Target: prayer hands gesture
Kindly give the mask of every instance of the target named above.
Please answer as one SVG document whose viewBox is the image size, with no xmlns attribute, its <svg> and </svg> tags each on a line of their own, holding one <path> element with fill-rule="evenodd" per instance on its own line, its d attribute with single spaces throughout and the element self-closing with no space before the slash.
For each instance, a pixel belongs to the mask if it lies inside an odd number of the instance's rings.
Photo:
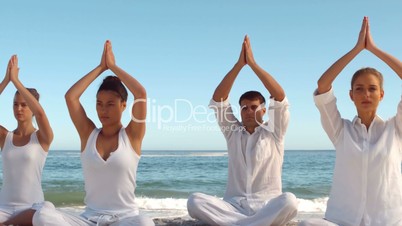
<svg viewBox="0 0 402 226">
<path fill-rule="evenodd" d="M 8 74 L 10 81 L 14 82 L 18 80 L 18 75 L 19 71 L 18 64 L 18 59 L 17 55 L 13 55 L 10 59 L 8 65 L 6 76 L 7 78 L 7 74 Z"/>
<path fill-rule="evenodd" d="M 367 16 L 366 32 L 366 43 L 365 48 L 370 51 L 372 52 L 376 47 L 370 32 L 370 26 L 368 21 L 368 17 Z"/>
<path fill-rule="evenodd" d="M 245 46 L 245 50 L 246 62 L 249 66 L 252 66 L 256 64 L 251 47 L 250 40 L 248 36 L 246 34 L 245 39 L 243 45 Z"/>
<path fill-rule="evenodd" d="M 246 35 L 243 42 L 241 52 L 237 63 L 241 66 L 245 66 L 247 63 L 250 67 L 251 66 L 256 64 L 252 51 L 249 37 Z"/>
<path fill-rule="evenodd" d="M 100 64 L 100 66 L 102 69 L 104 71 L 112 68 L 116 65 L 115 60 L 114 54 L 112 50 L 112 46 L 110 41 L 108 40 L 107 40 L 104 45 L 104 48 Z"/>
<path fill-rule="evenodd" d="M 372 35 L 371 37 L 369 22 L 368 17 L 365 16 L 363 20 L 361 29 L 359 35 L 358 40 L 356 44 L 355 49 L 361 51 L 365 49 L 370 50 L 368 51 L 373 51 L 376 47 L 373 40 Z"/>
<path fill-rule="evenodd" d="M 241 51 L 237 64 L 240 64 L 238 65 L 242 67 L 245 66 L 247 64 L 246 59 L 245 45 L 244 42 L 245 44 L 245 40 L 242 44 L 242 48 Z"/>
<path fill-rule="evenodd" d="M 362 50 L 366 49 L 372 53 L 384 62 L 394 70 L 398 76 L 402 79 L 402 63 L 397 59 L 391 55 L 385 52 L 376 46 L 371 35 L 368 17 L 364 17 L 359 35 L 358 40 L 356 44 L 352 50 L 347 53 L 339 59 L 325 71 L 318 81 L 317 94 L 321 94 L 327 92 L 331 89 L 333 82 L 340 73 Z"/>
</svg>

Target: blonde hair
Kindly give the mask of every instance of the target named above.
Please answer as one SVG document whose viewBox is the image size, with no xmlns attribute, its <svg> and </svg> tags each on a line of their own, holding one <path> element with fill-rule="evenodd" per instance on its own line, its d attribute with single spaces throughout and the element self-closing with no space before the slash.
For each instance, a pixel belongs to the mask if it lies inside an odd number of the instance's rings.
<svg viewBox="0 0 402 226">
<path fill-rule="evenodd" d="M 365 67 L 355 72 L 352 77 L 351 82 L 351 89 L 353 89 L 353 86 L 357 78 L 361 76 L 362 75 L 370 74 L 376 76 L 379 81 L 381 90 L 383 90 L 383 75 L 377 70 L 373 68 L 369 67 Z"/>
<path fill-rule="evenodd" d="M 39 101 L 40 95 L 35 88 L 27 88 L 28 91 L 34 96 L 37 101 Z M 18 90 L 17 90 L 15 94 L 15 95 L 20 94 Z"/>
</svg>

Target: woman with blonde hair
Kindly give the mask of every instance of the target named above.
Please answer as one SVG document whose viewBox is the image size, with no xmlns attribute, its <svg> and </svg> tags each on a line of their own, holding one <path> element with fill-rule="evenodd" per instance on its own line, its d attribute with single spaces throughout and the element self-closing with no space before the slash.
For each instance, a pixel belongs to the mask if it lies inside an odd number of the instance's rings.
<svg viewBox="0 0 402 226">
<path fill-rule="evenodd" d="M 0 221 L 1 225 L 32 225 L 32 217 L 36 210 L 43 205 L 44 199 L 41 183 L 42 172 L 50 145 L 53 139 L 53 132 L 45 112 L 39 102 L 39 94 L 35 89 L 29 88 L 25 88 L 19 79 L 18 57 L 14 54 L 9 61 L 5 77 L 0 85 L 0 93 L 2 93 L 8 84 L 12 82 L 17 90 L 14 97 L 13 106 L 14 116 L 17 121 L 17 129 L 10 131 L 0 125 L 0 143 L 3 166 L 3 185 L 0 194 Z M 38 128 L 33 127 L 33 119 L 35 115 Z"/>
<path fill-rule="evenodd" d="M 336 159 L 332 186 L 324 219 L 311 219 L 301 222 L 300 225 L 331 225 L 354 226 L 362 225 L 379 226 L 402 226 L 402 182 L 401 171 L 402 149 L 402 99 L 398 104 L 396 116 L 383 121 L 376 113 L 379 105 L 384 96 L 382 74 L 372 68 L 365 68 L 358 71 L 353 75 L 351 84 L 350 97 L 356 107 L 357 115 L 352 121 L 342 118 L 337 107 L 332 84 L 335 79 L 351 60 L 359 54 L 362 50 L 367 49 L 392 68 L 402 80 L 402 62 L 377 47 L 374 43 L 370 33 L 368 18 L 365 16 L 356 46 L 331 66 L 321 77 L 318 81 L 318 86 L 314 97 L 316 105 L 320 112 L 323 127 L 336 149 Z"/>
</svg>

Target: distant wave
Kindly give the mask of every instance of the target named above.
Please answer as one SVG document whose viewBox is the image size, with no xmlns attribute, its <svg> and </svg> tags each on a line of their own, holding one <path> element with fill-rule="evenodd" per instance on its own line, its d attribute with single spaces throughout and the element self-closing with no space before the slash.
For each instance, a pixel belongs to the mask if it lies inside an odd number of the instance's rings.
<svg viewBox="0 0 402 226">
<path fill-rule="evenodd" d="M 218 152 L 214 153 L 207 153 L 203 152 L 205 153 L 199 152 L 201 153 L 192 153 L 191 156 L 209 157 L 216 157 L 227 156 L 227 153 Z"/>
<path fill-rule="evenodd" d="M 196 153 L 192 152 L 188 152 L 190 153 L 186 153 L 168 154 L 148 154 L 144 153 L 143 152 L 142 157 L 156 157 L 160 158 L 169 157 L 178 157 L 182 158 L 191 157 L 222 157 L 227 156 L 227 153 L 225 152 L 210 152 L 212 153 L 206 152 L 198 152 Z"/>
<path fill-rule="evenodd" d="M 145 210 L 161 210 L 165 209 L 170 210 L 182 210 L 182 209 L 186 210 L 187 199 L 164 198 L 160 199 L 150 198 L 144 197 L 140 197 L 136 199 L 140 207 Z M 328 196 L 323 198 L 317 198 L 312 200 L 302 199 L 297 199 L 299 204 L 298 210 L 302 212 L 314 212 L 321 213 L 325 212 L 328 199 Z"/>
<path fill-rule="evenodd" d="M 159 199 L 143 197 L 140 197 L 136 199 L 140 207 L 140 212 L 144 213 L 153 218 L 176 217 L 184 217 L 189 218 L 186 205 L 187 205 L 187 199 L 183 199 L 165 198 Z M 325 212 L 328 199 L 328 197 L 323 197 L 310 200 L 306 199 L 298 199 L 298 215 L 295 219 L 301 220 L 313 217 L 316 218 L 322 218 Z"/>
<path fill-rule="evenodd" d="M 298 199 L 299 204 L 298 206 L 298 210 L 299 212 L 316 213 L 324 213 L 326 210 L 327 203 L 328 199 L 328 197 L 323 197 L 325 198 L 318 198 L 310 200 L 304 199 Z"/>
</svg>

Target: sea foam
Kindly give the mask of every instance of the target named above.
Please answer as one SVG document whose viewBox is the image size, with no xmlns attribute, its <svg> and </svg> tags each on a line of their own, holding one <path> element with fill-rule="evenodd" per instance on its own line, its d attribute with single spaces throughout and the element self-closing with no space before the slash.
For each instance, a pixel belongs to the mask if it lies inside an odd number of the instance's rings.
<svg viewBox="0 0 402 226">
<path fill-rule="evenodd" d="M 187 211 L 187 199 L 166 198 L 158 199 L 156 198 L 138 197 L 136 201 L 140 208 L 140 212 L 147 215 L 152 218 L 168 218 L 181 217 L 185 219 L 189 219 Z M 299 213 L 297 219 L 305 219 L 311 217 L 322 217 L 325 211 L 328 198 L 327 197 L 310 200 L 304 199 L 298 199 L 298 211 Z M 73 207 L 60 207 L 59 209 L 65 212 L 68 212 L 72 214 L 78 215 L 84 211 L 85 206 L 75 206 Z"/>
</svg>

